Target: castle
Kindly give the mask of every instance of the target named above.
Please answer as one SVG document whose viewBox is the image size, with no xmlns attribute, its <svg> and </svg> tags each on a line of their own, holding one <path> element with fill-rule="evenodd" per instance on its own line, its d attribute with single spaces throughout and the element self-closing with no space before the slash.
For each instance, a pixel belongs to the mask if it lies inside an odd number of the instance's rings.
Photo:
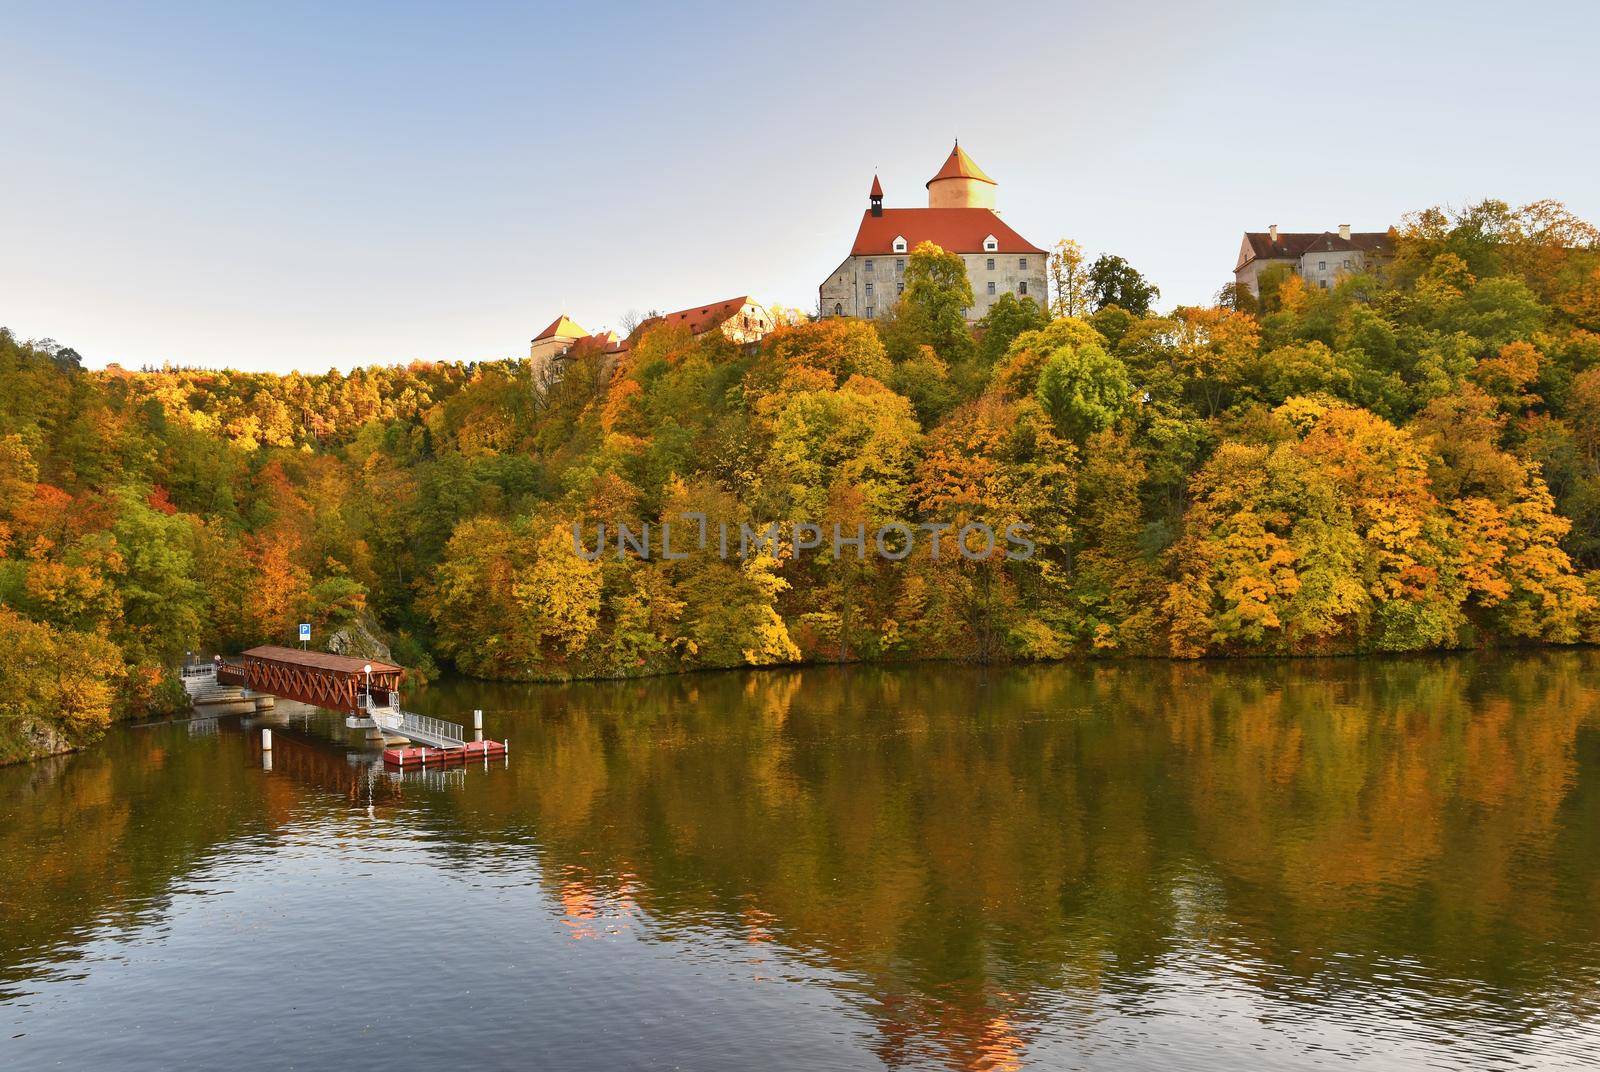
<svg viewBox="0 0 1600 1072">
<path fill-rule="evenodd" d="M 927 208 L 885 208 L 882 182 L 875 174 L 850 253 L 818 288 L 819 317 L 890 317 L 903 291 L 909 254 L 925 241 L 962 257 L 975 300 L 964 312 L 969 323 L 979 321 L 1004 293 L 1048 307 L 1048 252 L 1030 242 L 1002 221 L 996 206 L 996 184 L 957 143 L 935 175 L 926 182 Z M 1245 232 L 1234 271 L 1237 284 L 1259 296 L 1261 274 L 1279 266 L 1323 290 L 1335 285 L 1342 276 L 1381 268 L 1395 257 L 1396 231 L 1354 232 L 1348 224 L 1326 232 L 1282 232 L 1274 225 L 1264 232 Z M 594 336 L 563 314 L 530 342 L 530 358 L 540 382 L 549 382 L 578 353 L 593 349 L 615 361 L 646 331 L 661 324 L 686 327 L 695 338 L 715 330 L 744 347 L 756 344 L 776 325 L 766 310 L 747 295 L 649 318 L 622 340 L 613 331 Z"/>
<path fill-rule="evenodd" d="M 1389 262 L 1394 257 L 1396 236 L 1393 230 L 1381 232 L 1353 232 L 1349 224 L 1340 225 L 1337 232 L 1281 232 L 1274 223 L 1266 232 L 1248 232 L 1244 235 L 1234 273 L 1236 282 L 1259 297 L 1260 275 L 1269 269 L 1280 266 L 1305 279 L 1309 285 L 1326 290 L 1342 276 L 1373 270 Z"/>
<path fill-rule="evenodd" d="M 819 307 L 822 317 L 887 317 L 904 289 L 904 275 L 908 253 L 926 240 L 962 256 L 974 294 L 974 304 L 965 311 L 969 321 L 979 320 L 1002 294 L 1010 293 L 1045 307 L 1047 300 L 1047 251 L 1029 242 L 1002 221 L 996 209 L 996 184 L 957 143 L 939 171 L 927 183 L 927 208 L 883 208 L 883 187 L 875 175 L 869 193 L 869 208 L 864 212 L 850 253 L 819 287 Z"/>
<path fill-rule="evenodd" d="M 529 356 L 537 382 L 545 383 L 558 376 L 564 364 L 582 350 L 592 348 L 612 360 L 618 359 L 646 332 L 658 326 L 685 327 L 695 339 L 710 332 L 718 332 L 740 346 L 758 343 L 773 327 L 772 319 L 765 308 L 746 295 L 705 305 L 653 316 L 639 323 L 625 340 L 609 330 L 595 336 L 564 314 L 559 315 L 550 325 L 531 340 Z"/>
<path fill-rule="evenodd" d="M 965 312 L 968 322 L 980 320 L 1003 293 L 1047 305 L 1047 251 L 1029 242 L 1002 221 L 996 207 L 996 184 L 957 143 L 938 172 L 927 183 L 927 208 L 884 208 L 882 185 L 876 175 L 850 254 L 819 288 L 819 310 L 821 317 L 889 317 L 903 289 L 908 254 L 926 240 L 963 258 L 975 301 Z M 746 347 L 757 343 L 775 326 L 767 310 L 746 295 L 653 317 L 641 322 L 624 340 L 611 331 L 593 335 L 563 313 L 530 341 L 529 357 L 537 381 L 551 383 L 577 354 L 596 350 L 614 364 L 646 330 L 661 325 L 686 327 L 696 337 L 715 331 Z"/>
</svg>

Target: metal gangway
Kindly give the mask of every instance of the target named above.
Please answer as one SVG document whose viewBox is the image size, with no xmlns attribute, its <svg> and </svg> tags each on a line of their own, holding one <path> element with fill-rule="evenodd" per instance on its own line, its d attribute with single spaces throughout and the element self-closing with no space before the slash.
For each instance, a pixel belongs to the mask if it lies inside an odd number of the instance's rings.
<svg viewBox="0 0 1600 1072">
<path fill-rule="evenodd" d="M 366 718 L 387 735 L 405 737 L 418 744 L 441 749 L 459 749 L 465 746 L 464 728 L 458 724 L 404 710 L 392 702 L 396 693 L 377 693 L 392 701 L 388 704 L 379 705 L 375 696 L 369 692 L 367 696 Z"/>
</svg>

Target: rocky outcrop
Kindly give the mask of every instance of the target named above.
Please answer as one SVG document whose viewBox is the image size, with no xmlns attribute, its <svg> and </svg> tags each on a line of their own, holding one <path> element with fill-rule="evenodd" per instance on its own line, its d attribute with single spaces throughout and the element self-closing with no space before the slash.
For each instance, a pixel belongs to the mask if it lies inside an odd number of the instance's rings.
<svg viewBox="0 0 1600 1072">
<path fill-rule="evenodd" d="M 357 658 L 387 662 L 393 662 L 393 656 L 376 623 L 369 615 L 363 615 L 352 623 L 333 632 L 327 638 L 326 649 L 329 653 Z"/>
<path fill-rule="evenodd" d="M 59 726 L 29 719 L 24 719 L 7 727 L 8 731 L 0 741 L 0 765 L 25 761 L 73 751 L 81 744 L 69 737 Z"/>
</svg>

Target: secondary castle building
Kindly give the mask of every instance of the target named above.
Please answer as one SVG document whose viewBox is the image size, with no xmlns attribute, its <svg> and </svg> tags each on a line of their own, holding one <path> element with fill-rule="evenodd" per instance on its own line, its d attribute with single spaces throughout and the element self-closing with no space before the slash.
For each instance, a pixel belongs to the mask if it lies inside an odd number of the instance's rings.
<svg viewBox="0 0 1600 1072">
<path fill-rule="evenodd" d="M 567 363 L 581 352 L 597 351 L 614 361 L 645 333 L 659 326 L 683 327 L 695 338 L 717 331 L 736 344 L 746 346 L 757 344 L 773 327 L 772 318 L 764 307 L 746 295 L 698 307 L 652 316 L 643 321 L 623 340 L 610 330 L 595 336 L 564 314 L 557 317 L 550 325 L 530 341 L 530 358 L 536 382 L 547 383 L 558 377 Z"/>
<path fill-rule="evenodd" d="M 1280 232 L 1275 224 L 1265 232 L 1245 232 L 1235 270 L 1236 282 L 1259 296 L 1259 279 L 1262 273 L 1274 267 L 1285 267 L 1304 278 L 1310 286 L 1326 289 L 1336 284 L 1340 276 L 1373 270 L 1393 258 L 1396 238 L 1392 230 L 1380 232 L 1353 232 L 1349 224 L 1343 224 L 1334 232 Z"/>
<path fill-rule="evenodd" d="M 714 331 L 719 332 L 736 344 L 747 345 L 758 343 L 773 329 L 773 322 L 766 309 L 746 295 L 702 306 L 650 317 L 640 323 L 630 335 L 628 343 L 657 326 L 686 327 L 695 338 Z"/>
<path fill-rule="evenodd" d="M 819 307 L 822 317 L 884 317 L 890 314 L 904 288 L 904 276 L 908 253 L 926 240 L 963 257 L 975 299 L 967 314 L 968 321 L 979 320 L 1002 294 L 1010 293 L 1046 305 L 1047 251 L 1028 241 L 1002 221 L 996 209 L 996 184 L 957 143 L 939 171 L 927 183 L 927 208 L 884 208 L 882 184 L 875 175 L 869 193 L 869 207 L 864 213 L 849 255 L 819 287 Z"/>
</svg>

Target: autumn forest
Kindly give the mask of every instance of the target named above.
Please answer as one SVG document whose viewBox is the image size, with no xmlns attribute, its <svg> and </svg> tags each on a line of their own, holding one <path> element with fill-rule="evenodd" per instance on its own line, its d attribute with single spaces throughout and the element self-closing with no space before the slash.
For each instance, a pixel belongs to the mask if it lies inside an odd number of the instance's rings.
<svg viewBox="0 0 1600 1072">
<path fill-rule="evenodd" d="M 1263 277 L 1260 295 L 1227 286 L 1209 307 L 1154 308 L 1157 292 L 1122 261 L 1098 279 L 1062 244 L 1049 309 L 1005 298 L 973 329 L 963 319 L 973 298 L 959 258 L 927 245 L 910 255 L 903 301 L 884 322 L 792 317 L 754 349 L 665 327 L 636 338 L 622 360 L 578 348 L 559 376 L 537 383 L 528 361 L 414 364 L 306 376 L 181 369 L 88 371 L 67 347 L 0 336 L 0 763 L 93 740 L 111 719 L 157 713 L 182 702 L 174 671 L 186 653 L 291 641 L 297 622 L 379 638 L 410 672 L 521 680 L 628 676 L 737 666 L 940 658 L 990 662 L 1102 657 L 1355 654 L 1600 641 L 1600 232 L 1551 201 L 1515 208 L 1489 200 L 1461 211 L 1427 210 L 1406 217 L 1391 264 L 1317 291 L 1292 274 Z M 845 553 L 585 557 L 574 552 L 573 527 L 678 525 L 685 514 L 733 523 L 862 527 L 933 521 L 1026 527 L 1038 549 L 1030 558 L 934 556 L 925 542 L 900 561 Z"/>
</svg>

